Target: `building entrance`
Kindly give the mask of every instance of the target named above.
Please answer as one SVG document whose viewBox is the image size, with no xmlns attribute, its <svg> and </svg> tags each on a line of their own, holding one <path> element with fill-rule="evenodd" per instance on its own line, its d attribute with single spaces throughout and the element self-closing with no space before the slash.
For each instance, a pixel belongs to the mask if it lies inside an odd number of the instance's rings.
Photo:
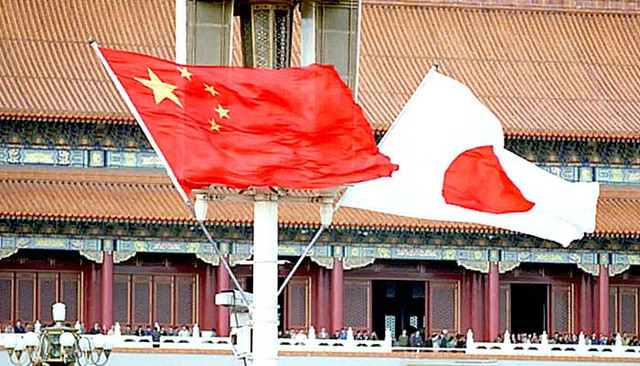
<svg viewBox="0 0 640 366">
<path fill-rule="evenodd" d="M 523 333 L 535 333 L 539 335 L 546 329 L 548 302 L 547 304 L 548 294 L 548 285 L 544 284 L 519 284 L 511 284 L 511 299 L 510 320 L 511 328 L 510 330 L 512 334 Z"/>
<path fill-rule="evenodd" d="M 372 321 L 373 329 L 377 334 L 379 338 L 384 337 L 384 333 L 387 328 L 392 331 L 392 335 L 397 337 L 405 328 L 409 333 L 418 329 L 424 329 L 425 307 L 425 283 L 422 281 L 408 281 L 374 280 L 372 283 L 372 302 L 373 306 L 372 313 L 373 318 Z"/>
</svg>

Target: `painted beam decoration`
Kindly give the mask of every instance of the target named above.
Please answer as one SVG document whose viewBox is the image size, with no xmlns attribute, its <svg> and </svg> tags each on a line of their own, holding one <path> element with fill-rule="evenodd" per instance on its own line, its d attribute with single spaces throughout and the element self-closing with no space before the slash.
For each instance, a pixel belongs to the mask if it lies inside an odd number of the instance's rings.
<svg viewBox="0 0 640 366">
<path fill-rule="evenodd" d="M 459 265 L 469 270 L 487 273 L 489 261 L 499 262 L 500 273 L 510 272 L 522 263 L 543 263 L 574 264 L 587 273 L 594 275 L 599 274 L 599 264 L 603 263 L 608 264 L 609 275 L 614 276 L 625 271 L 632 265 L 640 265 L 640 254 L 616 252 L 612 253 L 593 250 L 575 250 L 534 248 L 480 248 L 476 247 L 458 248 L 447 246 L 435 246 L 420 244 L 365 244 L 341 243 L 329 244 L 323 243 L 315 246 L 309 253 L 310 260 L 325 268 L 331 269 L 333 265 L 333 258 L 342 258 L 345 270 L 365 267 L 380 259 L 454 261 Z M 98 263 L 102 263 L 102 250 L 112 250 L 104 245 L 112 240 L 77 238 L 5 235 L 0 237 L 0 260 L 15 254 L 21 249 L 62 250 L 77 251 L 86 258 Z M 133 257 L 138 253 L 174 253 L 193 254 L 204 262 L 215 266 L 219 265 L 219 259 L 210 243 L 205 242 L 158 240 L 136 240 L 122 239 L 113 241 L 114 263 L 121 263 Z M 247 242 L 225 242 L 220 243 L 221 252 L 228 255 L 230 262 L 233 266 L 252 257 L 252 245 Z M 306 243 L 287 242 L 279 244 L 279 256 L 299 256 L 303 251 Z"/>
</svg>

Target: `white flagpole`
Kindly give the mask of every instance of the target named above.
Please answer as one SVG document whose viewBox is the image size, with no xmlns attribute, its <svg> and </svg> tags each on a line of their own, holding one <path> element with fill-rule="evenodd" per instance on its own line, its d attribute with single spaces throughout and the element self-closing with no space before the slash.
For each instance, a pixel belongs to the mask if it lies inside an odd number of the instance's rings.
<svg viewBox="0 0 640 366">
<path fill-rule="evenodd" d="M 278 294 L 277 290 L 278 278 L 278 196 L 274 194 L 256 194 L 254 201 L 254 236 L 253 297 L 253 335 L 252 340 L 253 366 L 278 366 Z"/>
</svg>

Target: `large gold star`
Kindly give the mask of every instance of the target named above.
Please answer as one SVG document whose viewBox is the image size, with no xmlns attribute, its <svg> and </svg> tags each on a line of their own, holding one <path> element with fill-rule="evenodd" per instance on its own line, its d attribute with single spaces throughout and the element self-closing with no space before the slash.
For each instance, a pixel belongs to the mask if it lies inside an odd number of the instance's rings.
<svg viewBox="0 0 640 366">
<path fill-rule="evenodd" d="M 205 83 L 203 83 L 205 87 L 205 91 L 211 92 L 210 93 L 214 96 L 221 94 L 217 91 L 215 89 L 213 85 L 210 86 Z"/>
<path fill-rule="evenodd" d="M 219 106 L 214 110 L 219 113 L 219 118 L 225 118 L 229 119 L 229 109 L 224 109 L 221 105 L 217 105 Z"/>
<path fill-rule="evenodd" d="M 186 79 L 191 80 L 192 73 L 190 73 L 186 67 L 177 67 L 177 68 L 180 72 L 181 73 L 181 77 L 188 78 Z"/>
<path fill-rule="evenodd" d="M 214 130 L 219 132 L 221 126 L 217 124 L 213 118 L 209 121 L 211 125 L 211 131 L 215 131 Z"/>
<path fill-rule="evenodd" d="M 134 79 L 153 90 L 153 92 L 156 104 L 158 104 L 167 98 L 182 108 L 183 107 L 176 95 L 172 92 L 178 87 L 162 82 L 154 72 L 148 67 L 149 79 L 150 80 L 138 78 Z"/>
</svg>

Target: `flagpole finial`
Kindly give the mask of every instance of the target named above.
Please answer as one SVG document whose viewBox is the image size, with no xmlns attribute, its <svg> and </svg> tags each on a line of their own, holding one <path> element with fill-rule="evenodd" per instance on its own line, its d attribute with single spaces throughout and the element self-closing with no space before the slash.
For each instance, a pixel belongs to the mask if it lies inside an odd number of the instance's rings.
<svg viewBox="0 0 640 366">
<path fill-rule="evenodd" d="M 89 37 L 88 40 L 88 42 L 90 45 L 96 42 L 92 37 Z"/>
<path fill-rule="evenodd" d="M 432 65 L 432 67 L 436 70 L 438 69 L 440 65 L 439 62 L 440 61 L 435 60 Z"/>
</svg>

